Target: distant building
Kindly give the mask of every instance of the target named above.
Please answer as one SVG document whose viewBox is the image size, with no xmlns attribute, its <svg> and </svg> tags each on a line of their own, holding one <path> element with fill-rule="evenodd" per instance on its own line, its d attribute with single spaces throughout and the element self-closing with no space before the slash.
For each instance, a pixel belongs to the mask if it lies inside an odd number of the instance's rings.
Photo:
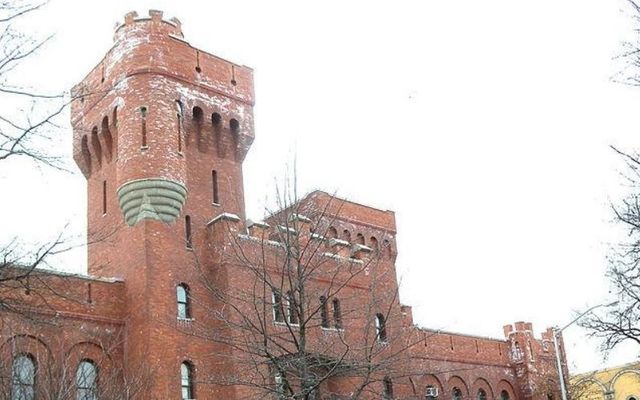
<svg viewBox="0 0 640 400">
<path fill-rule="evenodd" d="M 579 374 L 571 377 L 570 382 L 570 392 L 573 400 L 640 400 L 640 362 L 634 362 L 625 365 Z"/>
<path fill-rule="evenodd" d="M 316 273 L 305 290 L 313 291 L 311 307 L 323 307 L 309 333 L 308 354 L 328 369 L 338 364 L 336 353 L 348 347 L 363 354 L 366 342 L 379 358 L 398 349 L 394 360 L 370 373 L 377 380 L 365 389 L 362 399 L 496 400 L 559 399 L 552 335 L 549 329 L 536 339 L 531 323 L 519 322 L 504 327 L 504 339 L 495 339 L 415 327 L 410 307 L 399 304 L 395 263 L 397 245 L 394 213 L 339 199 L 317 190 L 298 202 L 305 215 L 291 214 L 293 228 L 275 223 L 276 214 L 259 223 L 246 220 L 242 166 L 254 138 L 254 91 L 252 70 L 193 47 L 184 39 L 179 20 L 165 20 L 158 10 L 142 18 L 130 12 L 115 32 L 114 45 L 75 89 L 71 115 L 74 137 L 74 159 L 88 182 L 88 277 L 39 271 L 32 275 L 29 289 L 15 288 L 16 303 L 29 314 L 0 311 L 0 397 L 21 400 L 40 399 L 55 386 L 74 398 L 86 400 L 126 398 L 106 395 L 110 387 L 131 390 L 145 386 L 138 399 L 246 399 L 277 398 L 285 383 L 287 371 L 273 371 L 269 363 L 259 364 L 254 388 L 215 381 L 222 375 L 243 380 L 250 371 L 240 360 L 247 360 L 241 345 L 259 344 L 298 329 L 300 316 L 287 291 L 266 290 L 265 295 L 250 299 L 251 307 L 226 305 L 203 283 L 202 276 L 211 278 L 218 293 L 255 287 L 255 278 L 242 266 L 224 259 L 236 248 L 246 254 L 263 256 L 268 270 L 274 262 L 293 255 L 283 253 L 282 232 L 303 244 L 316 243 L 323 271 L 337 271 L 335 275 Z M 351 350 L 344 368 L 322 381 L 313 395 L 317 399 L 348 399 L 361 376 L 352 372 L 361 366 Z M 233 347 L 223 341 L 243 336 L 243 317 L 261 309 L 266 335 Z M 503 287 L 491 289 L 488 282 L 478 282 L 478 290 L 501 290 L 507 303 L 532 294 L 524 283 L 507 291 Z M 451 295 L 473 300 L 479 293 L 456 293 L 455 282 L 431 282 L 424 285 L 451 285 Z M 393 341 L 400 336 L 412 344 L 403 350 Z M 340 276 L 353 270 L 363 272 L 347 282 Z M 344 286 L 338 297 L 330 288 L 335 281 Z M 332 110 L 328 105 L 317 117 L 330 118 Z M 395 366 L 405 372 L 400 375 L 386 375 Z M 267 396 L 262 390 L 265 381 L 274 392 Z M 560 337 L 563 366 L 566 377 L 565 351 Z M 237 29 L 248 29 L 239 14 Z M 379 258 L 370 270 L 365 267 L 372 258 Z M 325 225 L 327 233 L 319 235 L 316 227 Z M 447 298 L 432 307 L 447 307 Z"/>
</svg>

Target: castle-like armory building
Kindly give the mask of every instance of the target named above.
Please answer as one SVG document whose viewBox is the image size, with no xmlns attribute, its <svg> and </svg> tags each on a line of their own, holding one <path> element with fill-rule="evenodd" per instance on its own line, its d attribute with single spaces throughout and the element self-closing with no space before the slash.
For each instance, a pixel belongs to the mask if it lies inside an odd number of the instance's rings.
<svg viewBox="0 0 640 400">
<path fill-rule="evenodd" d="M 530 322 L 504 326 L 504 340 L 419 328 L 413 324 L 411 308 L 399 303 L 395 266 L 396 230 L 394 214 L 316 191 L 299 199 L 288 193 L 280 209 L 259 222 L 248 221 L 245 214 L 242 164 L 254 138 L 252 70 L 193 47 L 184 39 L 178 19 L 165 20 L 158 10 L 145 17 L 130 12 L 115 32 L 113 48 L 73 90 L 71 117 L 75 160 L 88 185 L 88 276 L 36 271 L 16 284 L 10 297 L 14 308 L 3 312 L 0 328 L 0 397 L 15 399 L 260 399 L 265 398 L 502 400 L 559 398 L 551 329 L 535 339 Z"/>
</svg>

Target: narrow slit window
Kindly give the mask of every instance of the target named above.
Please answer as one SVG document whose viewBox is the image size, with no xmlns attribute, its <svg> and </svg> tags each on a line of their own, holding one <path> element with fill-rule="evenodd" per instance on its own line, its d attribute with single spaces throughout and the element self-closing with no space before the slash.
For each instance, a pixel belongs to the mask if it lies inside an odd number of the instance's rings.
<svg viewBox="0 0 640 400">
<path fill-rule="evenodd" d="M 218 204 L 220 204 L 219 193 L 218 184 L 218 180 L 217 171 L 213 170 L 212 173 L 212 187 L 213 203 Z"/>
<path fill-rule="evenodd" d="M 327 299 L 325 296 L 321 296 L 320 299 L 321 326 L 324 328 L 329 328 L 328 314 L 327 307 Z"/>
<path fill-rule="evenodd" d="M 177 314 L 178 319 L 187 319 L 191 318 L 190 302 L 189 295 L 189 289 L 185 284 L 181 284 L 176 287 Z"/>
<path fill-rule="evenodd" d="M 342 327 L 342 320 L 340 302 L 338 299 L 333 299 L 332 303 L 333 307 L 333 313 L 335 328 L 337 329 L 341 329 Z"/>
<path fill-rule="evenodd" d="M 186 246 L 188 249 L 192 249 L 192 234 L 191 223 L 191 219 L 189 215 L 185 216 L 185 236 Z"/>
<path fill-rule="evenodd" d="M 178 152 L 182 153 L 182 135 L 183 127 L 182 129 L 183 123 L 183 107 L 182 103 L 178 100 L 176 100 L 176 107 L 177 129 L 177 142 Z"/>
<path fill-rule="evenodd" d="M 107 181 L 105 180 L 103 181 L 102 194 L 102 198 L 103 214 L 107 214 Z"/>
<path fill-rule="evenodd" d="M 293 292 L 289 291 L 287 294 L 288 322 L 293 325 L 297 325 L 299 321 L 298 315 L 298 311 L 296 301 Z"/>
<path fill-rule="evenodd" d="M 272 295 L 273 316 L 274 322 L 284 322 L 284 319 L 282 303 L 282 297 L 280 291 L 276 290 L 273 290 Z"/>
<path fill-rule="evenodd" d="M 383 399 L 388 400 L 392 400 L 394 395 L 393 390 L 393 384 L 390 378 L 389 377 L 385 377 L 383 381 L 384 391 L 383 395 Z"/>
<path fill-rule="evenodd" d="M 383 343 L 387 342 L 388 338 L 387 337 L 386 327 L 386 323 L 384 315 L 380 313 L 378 313 L 375 318 L 376 336 L 378 341 Z"/>
<path fill-rule="evenodd" d="M 147 109 L 146 107 L 142 107 L 140 108 L 141 120 L 141 146 L 144 148 L 148 147 L 147 146 L 147 130 L 146 121 L 147 113 Z"/>
</svg>

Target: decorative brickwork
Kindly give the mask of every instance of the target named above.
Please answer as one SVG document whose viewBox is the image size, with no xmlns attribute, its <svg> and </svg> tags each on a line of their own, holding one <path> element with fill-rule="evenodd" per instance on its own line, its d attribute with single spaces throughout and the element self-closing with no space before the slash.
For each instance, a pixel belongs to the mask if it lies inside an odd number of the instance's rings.
<svg viewBox="0 0 640 400">
<path fill-rule="evenodd" d="M 397 254 L 395 213 L 357 204 L 317 190 L 296 202 L 296 212 L 286 209 L 259 223 L 245 220 L 242 163 L 254 139 L 253 112 L 254 99 L 252 70 L 194 48 L 184 40 L 179 20 L 164 20 L 161 11 L 151 11 L 144 18 L 130 12 L 115 32 L 113 48 L 74 89 L 71 117 L 74 139 L 74 159 L 88 182 L 88 271 L 91 278 L 39 272 L 40 279 L 63 294 L 45 292 L 46 304 L 29 294 L 18 292 L 19 302 L 42 321 L 36 322 L 19 313 L 3 314 L 0 330 L 0 375 L 11 376 L 9 365 L 17 354 L 31 354 L 38 363 L 53 362 L 57 366 L 71 354 L 75 363 L 88 358 L 96 362 L 109 352 L 109 366 L 98 368 L 101 374 L 120 365 L 122 384 L 149 373 L 141 399 L 176 399 L 185 396 L 200 399 L 229 399 L 264 398 L 252 388 L 218 383 L 213 377 L 249 374 L 240 362 L 248 357 L 219 335 L 242 335 L 220 322 L 229 310 L 221 306 L 224 296 L 214 293 L 251 292 L 256 281 L 249 268 L 228 258 L 232 255 L 266 259 L 265 271 L 287 256 L 286 238 L 317 249 L 313 255 L 326 273 L 314 275 L 308 288 L 318 300 L 317 325 L 309 333 L 309 348 L 319 360 L 335 360 L 341 349 L 374 338 L 381 353 L 398 348 L 393 338 L 403 337 L 408 347 L 397 354 L 392 368 L 404 371 L 402 375 L 387 377 L 384 370 L 374 372 L 381 378 L 358 398 L 424 399 L 428 398 L 494 400 L 560 397 L 555 391 L 554 353 L 549 329 L 540 339 L 534 338 L 532 325 L 521 322 L 505 327 L 505 339 L 493 339 L 420 328 L 413 324 L 411 308 L 398 302 L 395 260 Z M 301 317 L 291 313 L 291 296 L 285 290 L 254 301 L 270 305 L 264 315 L 269 333 L 277 336 Z M 327 379 L 319 385 L 318 398 L 348 399 L 359 378 L 347 373 Z M 362 312 L 373 298 L 379 298 L 388 313 Z M 339 296 L 327 297 L 327 287 L 337 281 L 345 284 Z M 273 374 L 273 397 L 285 377 Z M 239 306 L 234 321 L 253 312 Z M 0 381 L 0 385 L 11 386 L 10 377 Z"/>
</svg>

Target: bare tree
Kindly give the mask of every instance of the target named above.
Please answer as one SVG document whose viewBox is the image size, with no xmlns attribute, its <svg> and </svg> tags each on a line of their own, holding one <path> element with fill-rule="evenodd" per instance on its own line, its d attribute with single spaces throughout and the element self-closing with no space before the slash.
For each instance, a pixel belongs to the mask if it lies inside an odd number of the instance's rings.
<svg viewBox="0 0 640 400">
<path fill-rule="evenodd" d="M 0 84 L 0 172 L 7 166 L 12 166 L 11 160 L 20 157 L 29 159 L 40 165 L 51 167 L 55 170 L 66 170 L 64 158 L 56 152 L 56 135 L 61 130 L 58 121 L 69 102 L 64 93 L 56 94 L 43 93 L 32 87 L 29 77 L 22 73 L 22 64 L 32 59 L 52 37 L 37 38 L 15 26 L 41 8 L 46 3 L 17 0 L 0 0 Z M 5 243 L 0 243 L 0 311 L 15 311 L 16 309 L 11 303 L 11 291 L 16 289 L 27 290 L 38 280 L 38 276 L 32 277 L 32 272 L 38 268 L 51 268 L 54 256 L 73 247 L 64 233 L 60 233 L 50 240 L 40 244 L 26 243 L 16 237 L 11 238 Z M 4 187 L 4 193 L 15 192 L 10 188 Z"/>
<path fill-rule="evenodd" d="M 624 239 L 618 244 L 611 247 L 608 257 L 608 269 L 607 274 L 611 287 L 611 294 L 618 302 L 591 313 L 578 323 L 589 330 L 592 336 L 602 339 L 601 347 L 604 352 L 611 350 L 621 343 L 629 340 L 640 345 L 640 171 L 640 158 L 635 154 L 626 153 L 612 147 L 614 151 L 620 155 L 625 162 L 626 168 L 621 174 L 629 188 L 629 193 L 617 204 L 612 204 L 611 208 L 615 221 L 626 234 Z"/>
<path fill-rule="evenodd" d="M 20 65 L 31 58 L 48 42 L 51 37 L 40 39 L 14 28 L 15 23 L 42 7 L 43 3 L 34 3 L 16 0 L 0 1 L 0 58 L 0 102 L 3 106 L 0 115 L 0 161 L 19 156 L 27 157 L 39 163 L 57 168 L 63 168 L 62 157 L 53 153 L 51 146 L 53 138 L 51 134 L 58 127 L 57 121 L 68 104 L 64 94 L 46 94 L 28 86 L 28 82 L 22 82 L 19 72 Z"/>
<path fill-rule="evenodd" d="M 322 398 L 351 399 L 368 398 L 372 393 L 381 398 L 393 398 L 393 381 L 420 373 L 410 361 L 409 351 L 412 346 L 423 343 L 424 336 L 402 322 L 390 237 L 378 236 L 379 245 L 366 243 L 362 234 L 350 239 L 338 236 L 336 228 L 344 200 L 330 196 L 327 202 L 314 202 L 297 199 L 295 189 L 278 192 L 277 211 L 269 213 L 264 223 L 250 223 L 246 232 L 233 215 L 222 214 L 212 227 L 217 250 L 210 261 L 198 259 L 194 250 L 194 261 L 204 292 L 189 294 L 190 302 L 207 312 L 206 321 L 214 321 L 214 330 L 208 322 L 193 321 L 182 331 L 222 345 L 215 359 L 227 359 L 234 367 L 231 372 L 224 368 L 213 376 L 199 376 L 198 381 L 221 385 L 235 386 L 242 398 L 318 399 Z M 213 264 L 234 272 L 225 275 L 214 271 Z"/>
</svg>

